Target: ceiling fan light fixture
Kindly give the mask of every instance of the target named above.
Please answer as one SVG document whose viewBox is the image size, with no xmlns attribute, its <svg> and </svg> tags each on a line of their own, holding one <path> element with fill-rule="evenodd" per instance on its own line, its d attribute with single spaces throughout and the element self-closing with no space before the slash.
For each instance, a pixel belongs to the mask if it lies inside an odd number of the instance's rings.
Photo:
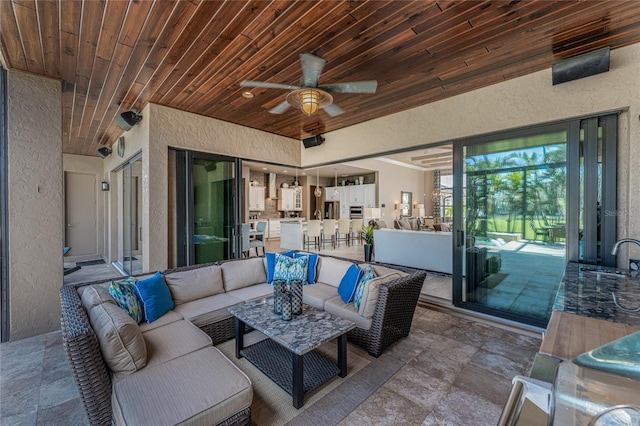
<svg viewBox="0 0 640 426">
<path fill-rule="evenodd" d="M 317 90 L 311 89 L 304 89 L 300 91 L 300 107 L 303 113 L 309 116 L 315 114 L 319 108 L 319 104 L 320 94 Z"/>
</svg>

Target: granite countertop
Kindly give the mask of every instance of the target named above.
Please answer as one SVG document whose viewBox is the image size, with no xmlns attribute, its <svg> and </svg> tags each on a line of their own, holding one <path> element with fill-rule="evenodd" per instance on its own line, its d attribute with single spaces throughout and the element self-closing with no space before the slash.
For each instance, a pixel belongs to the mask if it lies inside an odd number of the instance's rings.
<svg viewBox="0 0 640 426">
<path fill-rule="evenodd" d="M 355 328 L 355 323 L 332 315 L 328 313 L 305 304 L 301 315 L 295 315 L 291 321 L 283 321 L 279 315 L 273 313 L 273 296 L 261 300 L 235 305 L 227 310 L 239 319 L 295 353 L 302 355 L 318 347 L 322 344 L 339 336 Z"/>
<path fill-rule="evenodd" d="M 591 268 L 594 266 L 575 263 L 568 263 L 565 270 L 565 274 L 558 290 L 553 309 L 582 316 L 632 325 L 640 325 L 640 276 L 635 271 L 619 270 L 625 276 L 620 276 L 583 271 L 582 266 Z"/>
</svg>

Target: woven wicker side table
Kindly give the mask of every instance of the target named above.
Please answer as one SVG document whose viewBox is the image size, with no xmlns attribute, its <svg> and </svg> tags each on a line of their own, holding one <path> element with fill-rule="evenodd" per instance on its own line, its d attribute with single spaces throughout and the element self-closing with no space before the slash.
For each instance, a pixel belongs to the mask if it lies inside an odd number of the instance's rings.
<svg viewBox="0 0 640 426">
<path fill-rule="evenodd" d="M 298 409 L 304 405 L 304 395 L 336 376 L 345 377 L 347 373 L 347 332 L 355 328 L 355 323 L 335 316 L 307 305 L 303 306 L 302 314 L 296 316 L 290 321 L 284 321 L 274 313 L 271 298 L 232 306 L 229 311 L 235 318 L 236 358 L 244 357 L 293 397 L 293 406 Z M 338 338 L 337 351 L 338 364 L 313 350 L 333 338 Z M 265 334 L 268 338 L 245 348 L 244 343 L 245 324 Z"/>
</svg>

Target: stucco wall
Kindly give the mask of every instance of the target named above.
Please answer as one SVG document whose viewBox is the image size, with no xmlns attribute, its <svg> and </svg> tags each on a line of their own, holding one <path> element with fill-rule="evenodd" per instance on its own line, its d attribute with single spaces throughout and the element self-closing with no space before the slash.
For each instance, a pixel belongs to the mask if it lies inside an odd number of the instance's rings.
<svg viewBox="0 0 640 426">
<path fill-rule="evenodd" d="M 10 339 L 15 340 L 59 329 L 60 309 L 58 291 L 63 281 L 63 268 L 62 251 L 64 243 L 63 220 L 63 192 L 61 102 L 61 85 L 59 81 L 39 77 L 21 72 L 8 71 L 8 218 L 10 326 Z"/>
<path fill-rule="evenodd" d="M 302 145 L 300 141 L 282 137 L 264 132 L 162 106 L 151 104 L 146 109 L 144 121 L 148 120 L 149 131 L 148 142 L 143 149 L 143 171 L 148 179 L 148 199 L 143 200 L 148 209 L 148 227 L 150 231 L 146 236 L 144 248 L 149 247 L 149 270 L 163 269 L 167 267 L 168 221 L 168 188 L 168 148 L 171 147 L 284 164 L 295 165 L 300 163 Z"/>
<path fill-rule="evenodd" d="M 640 173 L 632 169 L 631 165 L 640 163 L 640 123 L 638 119 L 640 112 L 640 43 L 611 51 L 611 60 L 609 72 L 554 86 L 552 85 L 551 69 L 524 76 L 451 98 L 325 134 L 326 141 L 323 145 L 302 151 L 302 165 L 307 166 L 390 151 L 396 149 L 420 146 L 515 128 L 620 110 L 618 134 L 618 237 L 640 237 Z M 625 252 L 618 258 L 622 265 L 626 264 Z M 633 248 L 634 257 L 640 256 L 640 249 Z"/>
</svg>

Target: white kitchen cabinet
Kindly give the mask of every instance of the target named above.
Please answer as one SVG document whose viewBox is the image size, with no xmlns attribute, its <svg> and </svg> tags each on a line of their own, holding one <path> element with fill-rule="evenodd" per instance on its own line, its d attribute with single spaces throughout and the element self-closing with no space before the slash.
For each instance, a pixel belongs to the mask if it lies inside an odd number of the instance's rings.
<svg viewBox="0 0 640 426">
<path fill-rule="evenodd" d="M 343 187 L 338 187 L 339 192 L 340 194 L 339 198 L 340 206 L 340 219 L 350 219 L 350 204 L 349 200 L 350 196 L 350 187 L 345 186 Z"/>
<path fill-rule="evenodd" d="M 351 205 L 358 206 L 364 206 L 364 185 L 355 185 L 353 186 L 349 186 L 349 201 Z"/>
<path fill-rule="evenodd" d="M 265 211 L 265 187 L 250 186 L 249 193 L 249 211 Z"/>
<path fill-rule="evenodd" d="M 281 224 L 279 220 L 275 220 L 271 219 L 269 221 L 268 234 L 268 238 L 272 239 L 273 238 L 280 238 L 281 230 Z"/>
<path fill-rule="evenodd" d="M 364 207 L 367 208 L 373 208 L 377 207 L 376 202 L 376 197 L 375 184 L 369 184 L 365 185 L 362 185 L 364 190 Z"/>
<path fill-rule="evenodd" d="M 294 188 L 278 188 L 278 195 L 277 210 L 282 211 L 302 211 L 302 191 L 298 191 Z"/>
<path fill-rule="evenodd" d="M 337 196 L 336 197 L 334 193 L 336 189 L 336 187 L 326 187 L 325 190 L 325 201 L 340 201 L 339 195 Z"/>
</svg>

